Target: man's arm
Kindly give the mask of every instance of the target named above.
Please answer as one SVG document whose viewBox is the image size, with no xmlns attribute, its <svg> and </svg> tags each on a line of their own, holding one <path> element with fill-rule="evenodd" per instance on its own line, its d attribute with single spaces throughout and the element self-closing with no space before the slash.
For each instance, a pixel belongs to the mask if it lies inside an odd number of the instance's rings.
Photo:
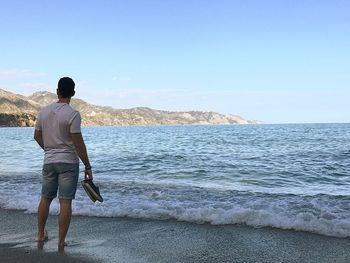
<svg viewBox="0 0 350 263">
<path fill-rule="evenodd" d="M 42 135 L 42 131 L 40 130 L 35 130 L 34 134 L 34 138 L 41 148 L 44 149 L 44 147 Z"/>
<path fill-rule="evenodd" d="M 81 133 L 71 133 L 71 138 L 74 145 L 77 153 L 82 162 L 84 163 L 85 167 L 85 178 L 88 179 L 93 179 L 91 168 L 91 167 L 88 156 L 86 147 Z"/>
</svg>

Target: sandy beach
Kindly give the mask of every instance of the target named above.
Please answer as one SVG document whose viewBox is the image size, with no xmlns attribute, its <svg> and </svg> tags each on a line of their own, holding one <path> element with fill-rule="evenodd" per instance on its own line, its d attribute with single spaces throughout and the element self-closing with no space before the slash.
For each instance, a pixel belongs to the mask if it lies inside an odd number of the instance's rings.
<svg viewBox="0 0 350 263">
<path fill-rule="evenodd" d="M 268 228 L 257 229 L 245 226 L 230 225 L 222 226 L 216 226 L 205 224 L 201 225 L 183 222 L 169 221 L 152 221 L 124 218 L 110 218 L 73 216 L 70 231 L 67 236 L 68 246 L 63 254 L 57 252 L 57 216 L 50 216 L 48 223 L 49 239 L 42 248 L 38 249 L 38 245 L 35 241 L 36 227 L 36 214 L 26 214 L 21 211 L 4 210 L 0 209 L 1 230 L 0 235 L 0 254 L 1 262 L 243 262 L 314 262 L 320 263 L 336 262 L 350 262 L 350 239 L 333 238 L 310 233 Z"/>
</svg>

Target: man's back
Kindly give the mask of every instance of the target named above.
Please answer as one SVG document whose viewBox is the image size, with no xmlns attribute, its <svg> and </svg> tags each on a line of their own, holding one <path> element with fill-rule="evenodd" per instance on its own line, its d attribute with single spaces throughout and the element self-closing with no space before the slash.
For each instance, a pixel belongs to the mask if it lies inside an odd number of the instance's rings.
<svg viewBox="0 0 350 263">
<path fill-rule="evenodd" d="M 45 159 L 44 163 L 78 163 L 79 161 L 70 134 L 73 133 L 81 133 L 80 127 L 81 119 L 79 112 L 75 110 L 67 103 L 52 103 L 41 110 L 40 114 L 37 121 L 36 129 L 42 130 L 45 155 Z"/>
<path fill-rule="evenodd" d="M 80 130 L 81 118 L 80 113 L 69 106 L 71 99 L 75 94 L 75 83 L 70 77 L 64 77 L 59 80 L 57 90 L 58 102 L 50 105 L 42 109 L 37 120 L 34 133 L 34 138 L 41 148 L 45 150 L 45 158 L 42 173 L 42 188 L 41 197 L 38 208 L 38 231 L 37 240 L 40 242 L 47 240 L 47 232 L 45 228 L 49 213 L 50 206 L 53 199 L 57 197 L 57 191 L 60 203 L 58 245 L 58 250 L 63 251 L 66 244 L 65 239 L 69 228 L 72 211 L 72 201 L 75 197 L 79 175 L 79 157 L 85 165 L 85 179 L 93 180 L 93 176 L 85 144 Z"/>
</svg>

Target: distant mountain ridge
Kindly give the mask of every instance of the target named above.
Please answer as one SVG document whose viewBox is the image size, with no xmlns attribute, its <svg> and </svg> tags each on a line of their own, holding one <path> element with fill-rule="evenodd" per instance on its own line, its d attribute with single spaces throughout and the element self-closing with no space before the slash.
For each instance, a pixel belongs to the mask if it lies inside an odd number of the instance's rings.
<svg viewBox="0 0 350 263">
<path fill-rule="evenodd" d="M 250 121 L 245 119 L 240 116 L 230 114 L 226 115 L 214 112 L 193 111 L 179 112 L 156 110 L 144 107 L 140 107 L 128 109 L 115 109 L 111 107 L 92 105 L 80 99 L 73 98 L 71 102 L 72 107 L 80 111 L 82 118 L 82 125 L 88 126 L 134 125 L 166 125 L 189 124 L 242 124 L 261 123 L 258 121 Z M 28 97 L 16 94 L 0 89 L 0 126 L 34 126 L 36 117 L 41 108 L 53 102 L 57 101 L 57 95 L 46 91 L 40 92 L 36 92 Z"/>
</svg>

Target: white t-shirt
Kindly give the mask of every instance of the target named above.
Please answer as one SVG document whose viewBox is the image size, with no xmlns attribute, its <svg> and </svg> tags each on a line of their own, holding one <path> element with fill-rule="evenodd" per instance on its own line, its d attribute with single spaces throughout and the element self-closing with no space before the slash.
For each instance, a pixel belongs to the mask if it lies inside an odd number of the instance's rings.
<svg viewBox="0 0 350 263">
<path fill-rule="evenodd" d="M 35 129 L 43 131 L 42 132 L 45 155 L 44 164 L 53 163 L 79 163 L 79 159 L 72 141 L 71 138 L 70 133 L 81 133 L 81 117 L 79 112 L 66 103 L 52 103 L 41 110 L 36 122 Z"/>
</svg>

